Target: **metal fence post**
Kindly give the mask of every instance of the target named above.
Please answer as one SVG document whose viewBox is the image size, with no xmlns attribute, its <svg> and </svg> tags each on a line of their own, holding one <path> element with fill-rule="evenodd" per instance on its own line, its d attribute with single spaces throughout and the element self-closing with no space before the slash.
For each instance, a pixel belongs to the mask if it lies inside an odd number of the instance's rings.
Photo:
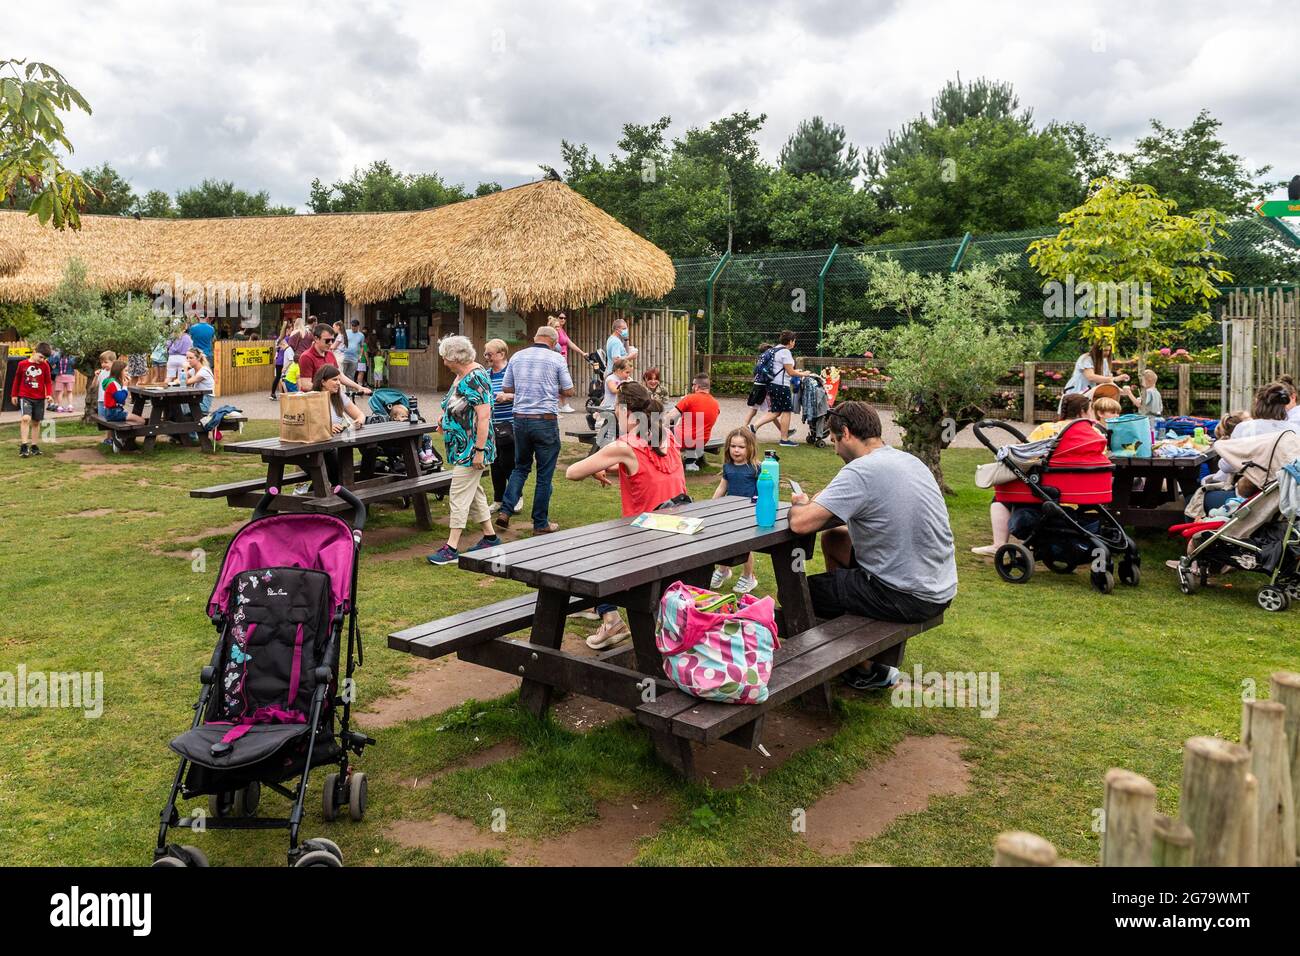
<svg viewBox="0 0 1300 956">
<path fill-rule="evenodd" d="M 718 277 L 731 257 L 731 252 L 727 251 L 723 254 L 706 282 L 706 311 L 708 358 L 706 371 L 711 373 L 712 358 L 714 353 L 714 312 L 715 284 Z"/>
<path fill-rule="evenodd" d="M 818 276 L 818 296 L 817 309 L 818 323 L 817 354 L 823 354 L 824 312 L 824 292 L 826 275 L 836 256 L 840 247 L 837 242 L 832 248 Z"/>
<path fill-rule="evenodd" d="M 955 273 L 958 269 L 970 242 L 972 238 L 972 233 L 967 231 L 964 235 L 954 256 L 949 268 L 950 273 Z"/>
</svg>

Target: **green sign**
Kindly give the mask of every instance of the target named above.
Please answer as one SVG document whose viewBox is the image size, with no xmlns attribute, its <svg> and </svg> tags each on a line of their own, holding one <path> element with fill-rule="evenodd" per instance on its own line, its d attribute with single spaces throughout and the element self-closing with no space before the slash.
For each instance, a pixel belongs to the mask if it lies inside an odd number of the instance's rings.
<svg viewBox="0 0 1300 956">
<path fill-rule="evenodd" d="M 1300 201 L 1284 200 L 1263 201 L 1254 208 L 1258 215 L 1271 218 L 1300 217 Z"/>
</svg>

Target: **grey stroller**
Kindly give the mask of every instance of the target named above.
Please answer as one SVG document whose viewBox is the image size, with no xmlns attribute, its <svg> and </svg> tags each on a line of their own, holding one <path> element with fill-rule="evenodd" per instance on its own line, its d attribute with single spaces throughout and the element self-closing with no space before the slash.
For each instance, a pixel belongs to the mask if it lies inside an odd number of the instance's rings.
<svg viewBox="0 0 1300 956">
<path fill-rule="evenodd" d="M 829 401 L 823 380 L 818 376 L 809 374 L 801 377 L 800 408 L 802 421 L 808 425 L 807 443 L 820 447 L 826 447 L 829 431 L 827 420 L 829 409 Z"/>
</svg>

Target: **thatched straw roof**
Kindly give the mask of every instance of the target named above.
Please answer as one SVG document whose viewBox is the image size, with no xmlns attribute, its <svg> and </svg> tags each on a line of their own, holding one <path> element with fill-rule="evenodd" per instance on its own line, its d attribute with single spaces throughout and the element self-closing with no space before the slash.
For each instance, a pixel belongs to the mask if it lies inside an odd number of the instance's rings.
<svg viewBox="0 0 1300 956">
<path fill-rule="evenodd" d="M 260 282 L 262 299 L 290 298 L 305 290 L 343 293 L 356 304 L 386 300 L 411 287 L 428 285 L 480 308 L 493 304 L 494 290 L 501 290 L 509 307 L 522 310 L 591 304 L 622 290 L 650 298 L 670 291 L 676 276 L 669 257 L 560 182 L 545 180 L 435 209 L 416 212 L 177 220 L 83 216 L 81 231 L 54 230 L 22 212 L 0 212 L 0 301 L 32 301 L 49 295 L 60 281 L 68 258 L 77 257 L 86 265 L 89 282 L 109 292 L 148 291 L 156 282 L 172 282 L 178 274 L 187 282 Z"/>
</svg>

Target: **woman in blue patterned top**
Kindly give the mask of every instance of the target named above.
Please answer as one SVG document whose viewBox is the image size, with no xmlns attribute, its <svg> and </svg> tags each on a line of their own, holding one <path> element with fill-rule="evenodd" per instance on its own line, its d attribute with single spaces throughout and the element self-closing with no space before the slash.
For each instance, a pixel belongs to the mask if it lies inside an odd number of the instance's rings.
<svg viewBox="0 0 1300 956">
<path fill-rule="evenodd" d="M 513 392 L 504 391 L 503 386 L 507 365 L 508 348 L 505 342 L 499 339 L 492 339 L 485 344 L 485 356 L 491 381 L 494 403 L 492 408 L 491 421 L 496 447 L 496 457 L 491 467 L 491 476 L 493 491 L 493 502 L 490 509 L 492 513 L 499 512 L 510 475 L 515 465 L 515 448 L 513 424 Z"/>
<path fill-rule="evenodd" d="M 427 559 L 434 564 L 453 564 L 459 559 L 458 548 L 462 532 L 472 522 L 482 525 L 483 538 L 468 550 L 475 551 L 498 546 L 500 542 L 491 525 L 491 514 L 480 482 L 481 472 L 495 461 L 496 449 L 490 418 L 494 402 L 490 375 L 476 360 L 476 351 L 466 336 L 454 335 L 441 339 L 438 344 L 439 356 L 455 377 L 443 398 L 441 428 L 443 432 L 447 463 L 451 466 L 452 480 L 448 496 L 450 511 L 448 542 Z"/>
</svg>

